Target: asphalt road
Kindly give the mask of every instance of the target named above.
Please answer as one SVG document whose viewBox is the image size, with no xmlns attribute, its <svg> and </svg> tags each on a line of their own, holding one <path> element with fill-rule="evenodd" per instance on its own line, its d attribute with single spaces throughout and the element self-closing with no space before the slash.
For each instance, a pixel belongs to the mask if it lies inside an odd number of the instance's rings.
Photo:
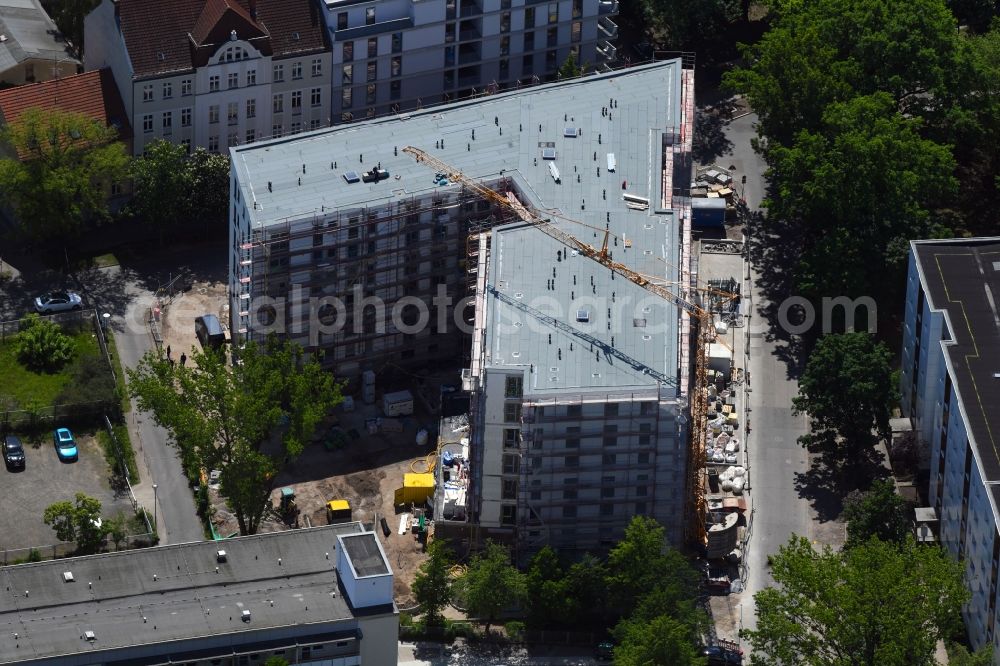
<svg viewBox="0 0 1000 666">
<path fill-rule="evenodd" d="M 796 439 L 807 431 L 806 417 L 792 415 L 791 401 L 798 391 L 794 365 L 785 361 L 787 345 L 782 335 L 775 335 L 767 319 L 760 314 L 769 306 L 768 297 L 759 289 L 757 267 L 751 261 L 752 303 L 750 326 L 750 409 L 749 422 L 752 429 L 747 444 L 750 484 L 750 503 L 752 511 L 751 534 L 746 553 L 747 568 L 744 591 L 740 596 L 742 624 L 746 629 L 756 627 L 753 594 L 773 582 L 767 567 L 767 555 L 776 552 L 792 533 L 812 537 L 813 514 L 809 503 L 799 495 L 795 485 L 796 473 L 805 473 L 809 467 L 808 455 Z M 763 161 L 752 150 L 749 140 L 755 136 L 756 115 L 752 114 L 731 121 L 726 128 L 726 136 L 732 144 L 732 155 L 720 159 L 736 166 L 736 171 L 747 176 L 745 195 L 750 211 L 757 210 L 764 195 Z"/>
</svg>

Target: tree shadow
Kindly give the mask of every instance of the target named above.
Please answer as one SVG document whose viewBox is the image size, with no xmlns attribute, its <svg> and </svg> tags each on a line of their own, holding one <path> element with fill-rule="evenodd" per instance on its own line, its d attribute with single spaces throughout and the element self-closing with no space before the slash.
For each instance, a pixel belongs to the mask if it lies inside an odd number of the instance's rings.
<svg viewBox="0 0 1000 666">
<path fill-rule="evenodd" d="M 699 111 L 696 116 L 693 139 L 692 154 L 695 161 L 700 164 L 709 164 L 724 155 L 732 153 L 733 144 L 728 138 L 725 131 L 725 123 L 718 115 Z"/>
<path fill-rule="evenodd" d="M 809 501 L 819 523 L 837 520 L 843 511 L 845 498 L 854 490 L 868 490 L 874 480 L 885 478 L 890 474 L 883 466 L 884 456 L 873 447 L 860 458 L 847 465 L 826 454 L 813 455 L 809 471 L 795 473 L 794 487 L 800 498 Z"/>
</svg>

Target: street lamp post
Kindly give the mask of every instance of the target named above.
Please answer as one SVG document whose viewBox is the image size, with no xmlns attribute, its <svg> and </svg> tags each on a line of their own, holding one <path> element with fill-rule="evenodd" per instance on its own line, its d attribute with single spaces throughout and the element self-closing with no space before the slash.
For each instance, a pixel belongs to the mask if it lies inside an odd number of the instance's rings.
<svg viewBox="0 0 1000 666">
<path fill-rule="evenodd" d="M 158 486 L 154 483 L 152 487 L 154 494 L 154 517 L 153 526 L 154 533 L 158 534 L 157 521 L 157 490 Z"/>
</svg>

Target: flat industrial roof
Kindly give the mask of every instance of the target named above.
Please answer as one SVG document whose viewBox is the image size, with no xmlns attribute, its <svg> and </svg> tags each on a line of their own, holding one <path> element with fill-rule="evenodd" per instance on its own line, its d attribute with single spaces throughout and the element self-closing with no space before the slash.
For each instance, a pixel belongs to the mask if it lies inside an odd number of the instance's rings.
<svg viewBox="0 0 1000 666">
<path fill-rule="evenodd" d="M 342 536 L 341 541 L 344 546 L 358 577 L 364 577 L 389 574 L 390 571 L 384 555 L 375 535 L 371 532 Z"/>
<path fill-rule="evenodd" d="M 93 661 L 99 661 L 102 650 L 264 630 L 279 627 L 350 619 L 354 614 L 338 588 L 335 549 L 337 536 L 362 532 L 359 522 L 213 541 L 164 546 L 0 568 L 6 594 L 0 598 L 0 663 L 43 659 L 78 653 L 92 653 Z M 217 562 L 217 550 L 226 550 L 226 562 Z M 249 623 L 241 620 L 242 610 L 252 611 Z M 72 572 L 73 582 L 65 581 L 64 572 Z M 94 632 L 93 642 L 83 638 L 88 631 Z"/>
<path fill-rule="evenodd" d="M 1000 372 L 1000 261 L 1000 238 L 938 240 L 914 241 L 912 245 L 924 278 L 931 309 L 948 311 L 953 344 L 944 344 L 944 350 L 953 371 L 954 387 L 961 402 L 974 445 L 977 449 L 987 483 L 1000 481 L 1000 426 L 996 425 L 1000 417 L 1000 380 L 994 375 Z M 994 494 L 1000 489 L 993 485 Z"/>
</svg>

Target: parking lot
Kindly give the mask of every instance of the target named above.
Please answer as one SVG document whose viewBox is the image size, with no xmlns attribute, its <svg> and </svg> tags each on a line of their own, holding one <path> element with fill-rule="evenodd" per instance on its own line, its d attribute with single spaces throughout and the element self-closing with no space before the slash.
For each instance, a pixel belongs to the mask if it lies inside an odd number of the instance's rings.
<svg viewBox="0 0 1000 666">
<path fill-rule="evenodd" d="M 110 485 L 110 474 L 95 436 L 75 432 L 80 460 L 70 463 L 61 463 L 56 454 L 51 435 L 45 436 L 37 447 L 21 437 L 25 450 L 26 463 L 24 471 L 1 470 L 5 505 L 0 514 L 0 549 L 9 550 L 43 546 L 56 543 L 55 531 L 43 522 L 43 514 L 46 507 L 58 501 L 73 500 L 77 491 L 101 500 L 103 516 L 110 517 L 121 511 L 127 516 L 133 515 L 131 505 L 126 495 L 116 500 Z M 7 559 L 26 557 L 25 553 L 10 553 Z"/>
</svg>

